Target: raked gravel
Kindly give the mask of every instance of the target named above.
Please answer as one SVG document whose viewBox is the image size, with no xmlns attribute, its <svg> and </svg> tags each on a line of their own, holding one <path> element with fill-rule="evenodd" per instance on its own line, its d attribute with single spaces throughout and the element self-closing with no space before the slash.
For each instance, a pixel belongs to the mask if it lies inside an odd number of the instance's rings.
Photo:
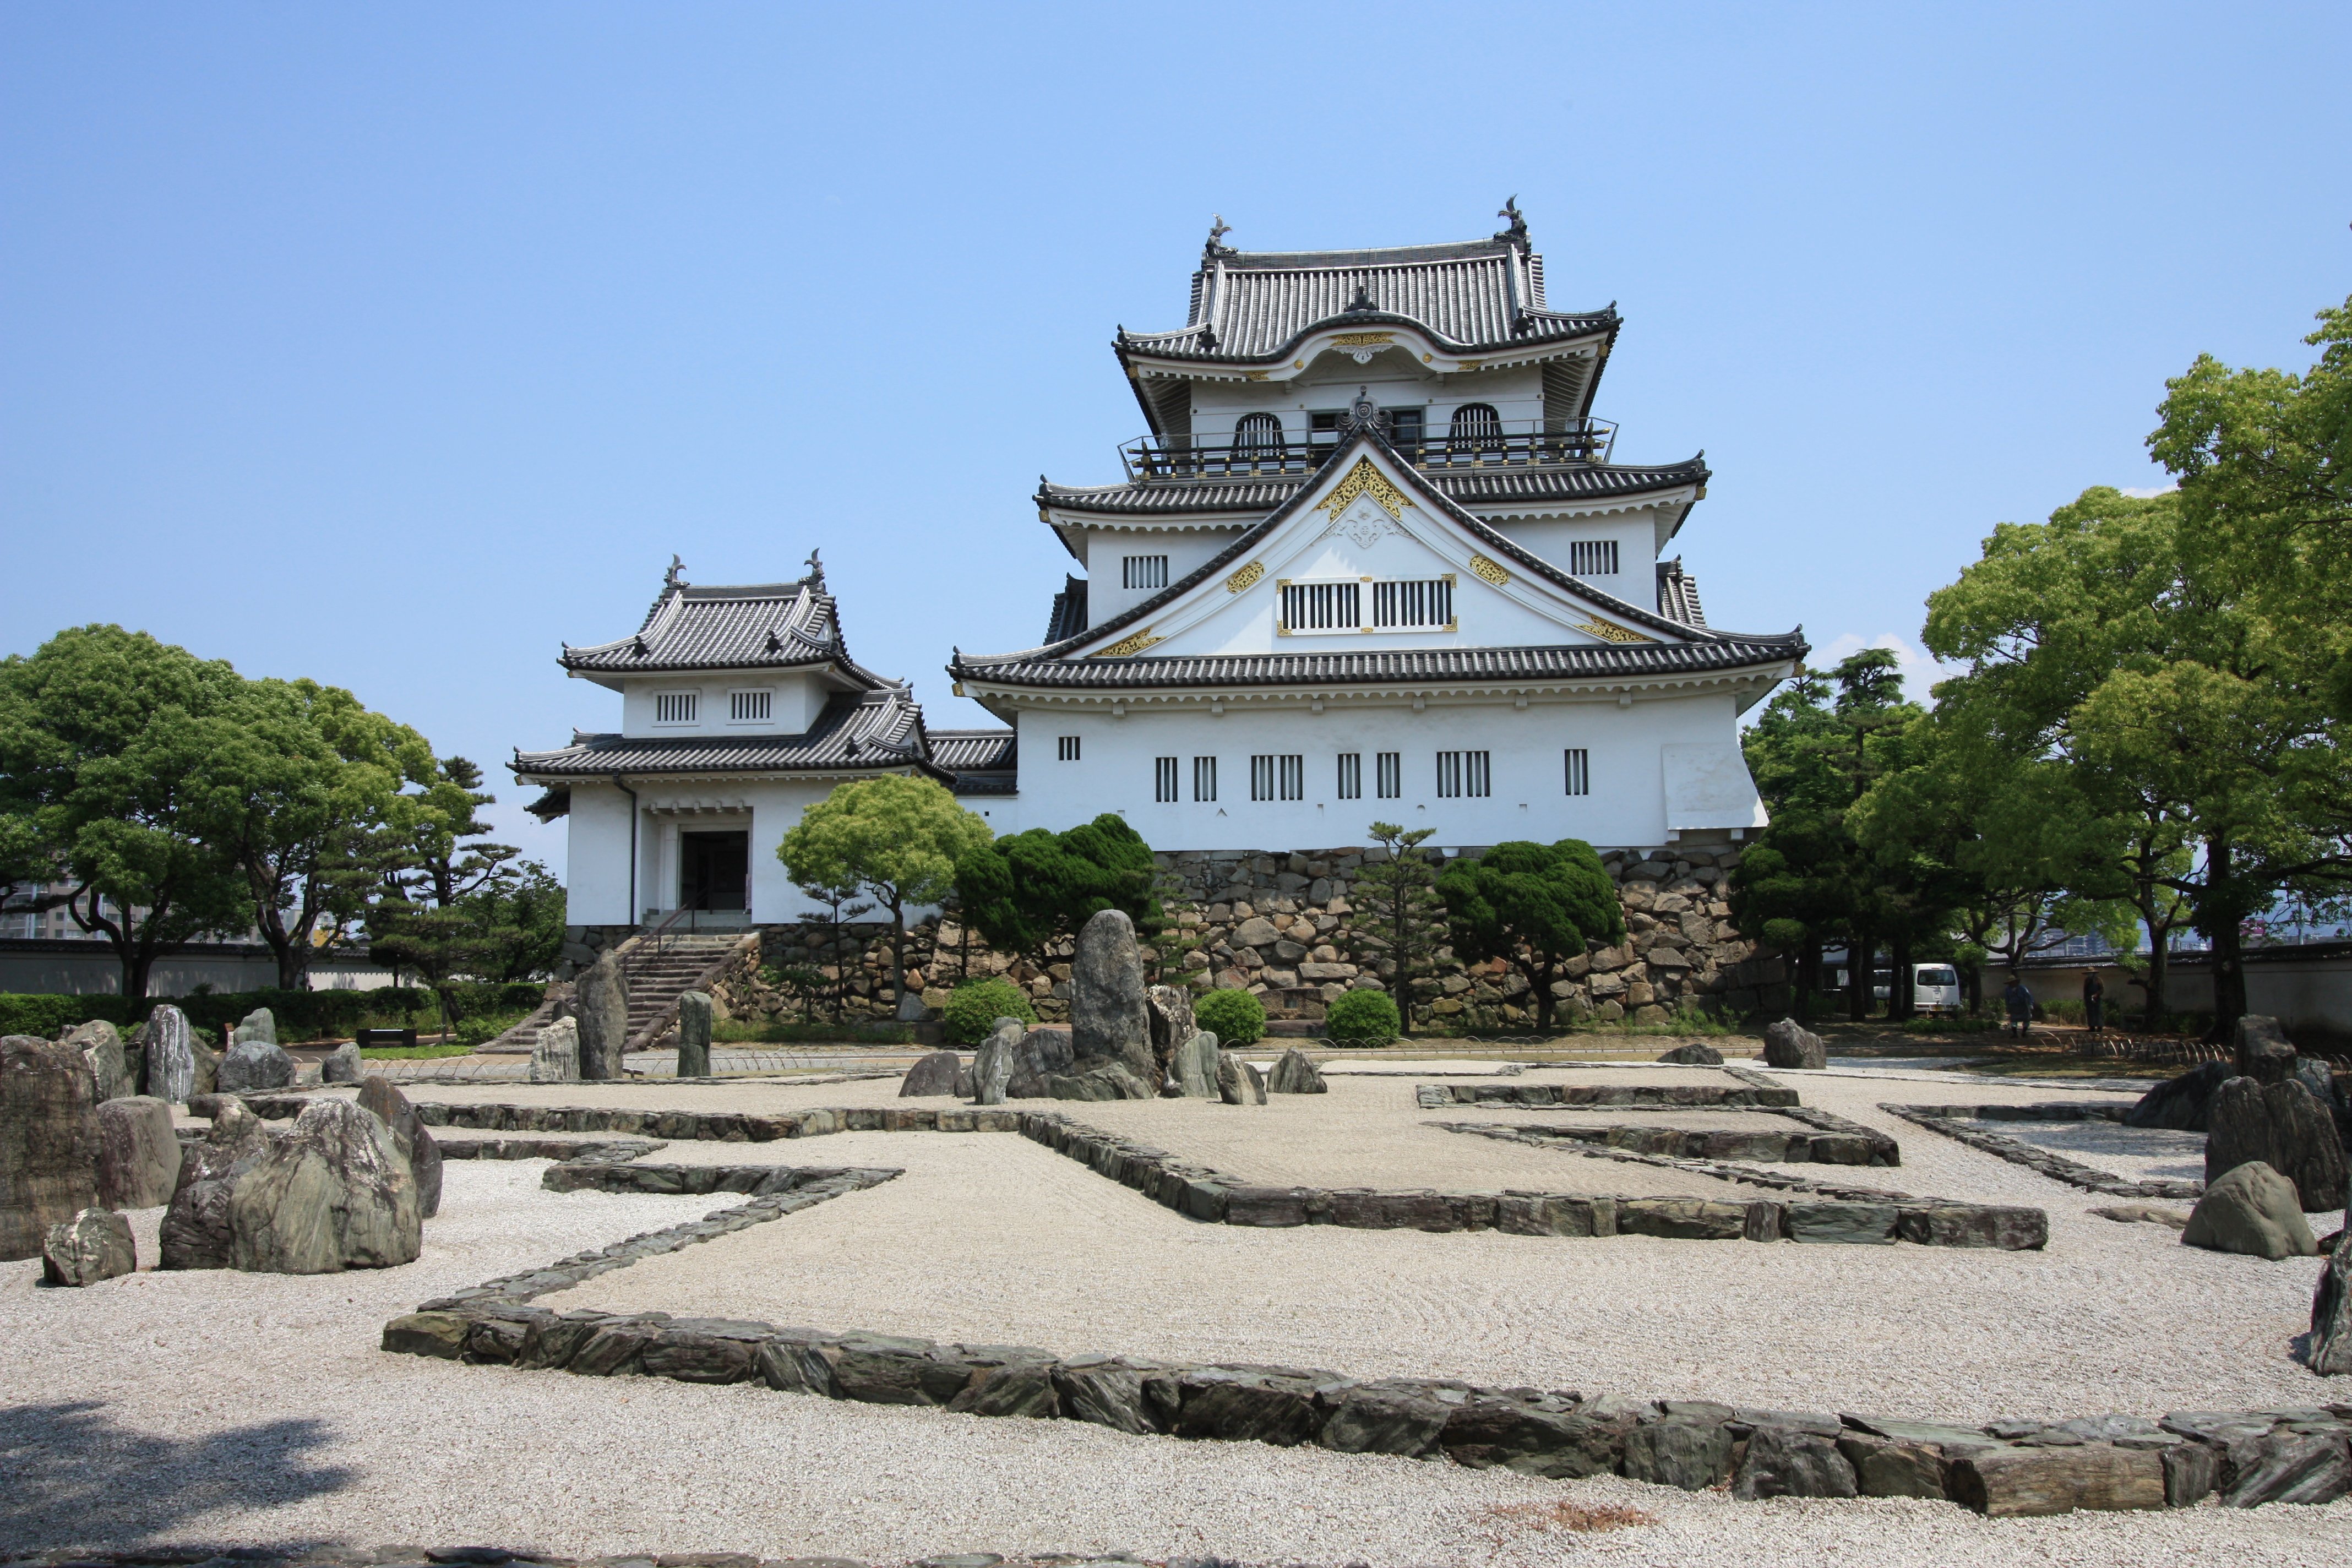
<svg viewBox="0 0 2352 1568">
<path fill-rule="evenodd" d="M 38 1289 L 38 1263 L 0 1264 L 0 1547 L 118 1549 L 168 1542 L 491 1543 L 563 1553 L 740 1552 L 902 1561 L 944 1551 L 1069 1552 L 1390 1566 L 1609 1563 L 1900 1568 L 2340 1563 L 2352 1550 L 2352 1505 L 1987 1521 L 1948 1505 L 1902 1500 L 1738 1502 L 1607 1479 L 1564 1484 L 1391 1458 L 1129 1436 L 1078 1423 L 997 1420 L 655 1380 L 597 1381 L 380 1354 L 380 1324 L 424 1297 L 710 1210 L 724 1201 L 541 1191 L 541 1163 L 452 1163 L 423 1260 L 404 1269 L 318 1277 L 144 1274 L 78 1291 Z M 857 1134 L 764 1145 L 674 1144 L 656 1156 L 904 1165 L 900 1181 L 591 1282 L 617 1287 L 759 1238 L 775 1246 L 748 1302 L 773 1320 L 1173 1354 L 1211 1343 L 1360 1372 L 1517 1364 L 1538 1384 L 1952 1417 L 2312 1400 L 2322 1386 L 2284 1359 L 2314 1267 L 2217 1257 L 2172 1245 L 2172 1232 L 2088 1217 L 2095 1199 L 1874 1112 L 1885 1085 L 1796 1074 L 1809 1100 L 1905 1140 L 1904 1188 L 2040 1204 L 2053 1215 L 2047 1254 L 1345 1232 L 1192 1226 L 1013 1134 Z M 431 1089 L 437 1097 L 745 1109 L 742 1087 Z M 1522 1504 L 1630 1502 L 1658 1522 L 1605 1533 L 1549 1533 Z M 858 1084 L 785 1092 L 794 1105 L 875 1102 Z M 137 1217 L 143 1258 L 152 1259 L 153 1211 Z M 729 1310 L 704 1296 L 668 1310 Z"/>
</svg>

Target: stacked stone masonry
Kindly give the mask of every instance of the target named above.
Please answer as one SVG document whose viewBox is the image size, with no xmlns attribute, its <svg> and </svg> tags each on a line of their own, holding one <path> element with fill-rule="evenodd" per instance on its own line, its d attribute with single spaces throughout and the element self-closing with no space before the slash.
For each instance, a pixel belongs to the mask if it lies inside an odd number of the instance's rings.
<svg viewBox="0 0 2352 1568">
<path fill-rule="evenodd" d="M 1170 962 L 1170 977 L 1198 988 L 1245 988 L 1259 995 L 1275 1021 L 1311 1026 L 1349 989 L 1389 989 L 1391 967 L 1377 934 L 1359 922 L 1357 878 L 1385 851 L 1340 848 L 1282 853 L 1192 852 L 1157 855 L 1158 866 L 1184 890 L 1166 906 L 1173 934 L 1191 945 Z M 1723 883 L 1739 851 L 1696 848 L 1604 854 L 1624 905 L 1627 941 L 1572 960 L 1553 987 L 1557 1019 L 1665 1023 L 1685 1007 L 1746 1016 L 1785 1009 L 1791 998 L 1784 960 L 1762 953 L 1734 929 Z M 763 928 L 763 967 L 814 970 L 824 983 L 814 1014 L 829 1017 L 837 989 L 845 1017 L 879 1022 L 897 1017 L 887 927 L 868 922 L 837 929 L 803 924 Z M 950 914 L 923 921 L 908 933 L 908 984 L 935 1013 L 963 977 L 1003 976 L 1023 986 L 1045 1022 L 1066 1020 L 1074 944 L 1065 941 L 1048 951 L 1043 963 L 991 950 Z M 1433 973 L 1415 980 L 1411 1007 L 1416 1026 L 1531 1027 L 1537 1016 L 1527 980 L 1499 961 L 1466 965 L 1441 948 Z M 714 997 L 731 1018 L 769 1021 L 803 1017 L 811 1002 L 748 963 L 714 985 Z"/>
</svg>

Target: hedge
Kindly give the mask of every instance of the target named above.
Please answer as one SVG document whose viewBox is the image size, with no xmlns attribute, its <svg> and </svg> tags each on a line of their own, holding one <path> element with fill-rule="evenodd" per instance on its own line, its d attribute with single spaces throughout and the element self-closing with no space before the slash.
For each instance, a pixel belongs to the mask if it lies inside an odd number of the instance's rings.
<svg viewBox="0 0 2352 1568">
<path fill-rule="evenodd" d="M 370 990 L 262 990 L 131 1001 L 116 994 L 0 994 L 0 1033 L 53 1037 L 80 1023 L 100 1018 L 126 1029 L 142 1021 L 153 1006 L 167 1001 L 179 1007 L 194 1026 L 222 1035 L 257 1007 L 268 1007 L 278 1024 L 281 1038 L 295 1040 L 349 1035 L 367 1021 L 415 1017 L 423 1024 L 437 1017 L 437 1002 L 431 992 L 407 987 L 385 987 Z M 543 984 L 462 983 L 453 988 L 461 1016 L 537 1007 L 545 995 Z"/>
<path fill-rule="evenodd" d="M 1265 1035 L 1265 1012 L 1257 995 L 1241 989 L 1217 989 L 1199 997 L 1194 1004 L 1194 1016 L 1198 1026 L 1217 1035 L 1221 1047 L 1244 1047 L 1257 1043 Z"/>
</svg>

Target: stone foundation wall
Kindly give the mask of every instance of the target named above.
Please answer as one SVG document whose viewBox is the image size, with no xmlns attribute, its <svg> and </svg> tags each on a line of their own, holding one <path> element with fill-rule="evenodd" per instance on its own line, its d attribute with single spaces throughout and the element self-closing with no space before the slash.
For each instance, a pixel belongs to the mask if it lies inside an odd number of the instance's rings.
<svg viewBox="0 0 2352 1568">
<path fill-rule="evenodd" d="M 1240 987 L 1260 994 L 1272 1019 L 1311 1026 L 1349 989 L 1390 989 L 1393 967 L 1353 901 L 1363 868 L 1384 859 L 1384 850 L 1350 847 L 1318 850 L 1161 854 L 1154 858 L 1184 889 L 1167 908 L 1177 932 L 1198 942 L 1170 967 L 1169 979 L 1202 989 Z M 1619 885 L 1629 934 L 1625 942 L 1570 962 L 1567 977 L 1554 983 L 1555 1019 L 1666 1023 L 1683 1009 L 1742 1017 L 1787 1008 L 1790 998 L 1785 963 L 1740 936 L 1731 923 L 1723 881 L 1740 852 L 1728 845 L 1607 852 L 1602 863 Z M 934 1013 L 962 977 L 1004 976 L 1024 987 L 1044 1021 L 1066 1020 L 1072 947 L 1066 941 L 1047 952 L 1044 964 L 992 951 L 963 929 L 952 910 L 908 932 L 908 984 Z M 887 927 L 867 921 L 835 933 L 812 924 L 762 927 L 765 963 L 806 965 L 844 984 L 845 1018 L 879 1021 L 896 1017 Z M 1410 1006 L 1415 1026 L 1497 1029 L 1534 1026 L 1537 1015 L 1527 981 L 1500 961 L 1467 965 L 1441 947 L 1433 972 L 1414 981 Z M 751 975 L 719 987 L 719 999 L 731 1017 L 768 1021 L 800 1017 L 798 1003 L 759 975 Z M 831 1001 L 819 1001 L 816 1016 L 830 1016 Z"/>
</svg>

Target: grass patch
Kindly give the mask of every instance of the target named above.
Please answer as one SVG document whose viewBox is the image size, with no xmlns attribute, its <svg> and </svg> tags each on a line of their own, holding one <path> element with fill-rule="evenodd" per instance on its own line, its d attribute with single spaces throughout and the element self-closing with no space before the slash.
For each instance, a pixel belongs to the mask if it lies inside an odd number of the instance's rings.
<svg viewBox="0 0 2352 1568">
<path fill-rule="evenodd" d="M 381 1060 L 426 1059 L 470 1054 L 472 1047 L 464 1043 L 454 1043 L 409 1047 L 362 1047 L 359 1053 L 363 1059 Z"/>
<path fill-rule="evenodd" d="M 825 1023 L 760 1022 L 730 1019 L 713 1021 L 713 1043 L 738 1044 L 822 1044 L 864 1046 L 902 1046 L 915 1043 L 912 1026 L 893 1024 L 866 1026 Z"/>
</svg>

